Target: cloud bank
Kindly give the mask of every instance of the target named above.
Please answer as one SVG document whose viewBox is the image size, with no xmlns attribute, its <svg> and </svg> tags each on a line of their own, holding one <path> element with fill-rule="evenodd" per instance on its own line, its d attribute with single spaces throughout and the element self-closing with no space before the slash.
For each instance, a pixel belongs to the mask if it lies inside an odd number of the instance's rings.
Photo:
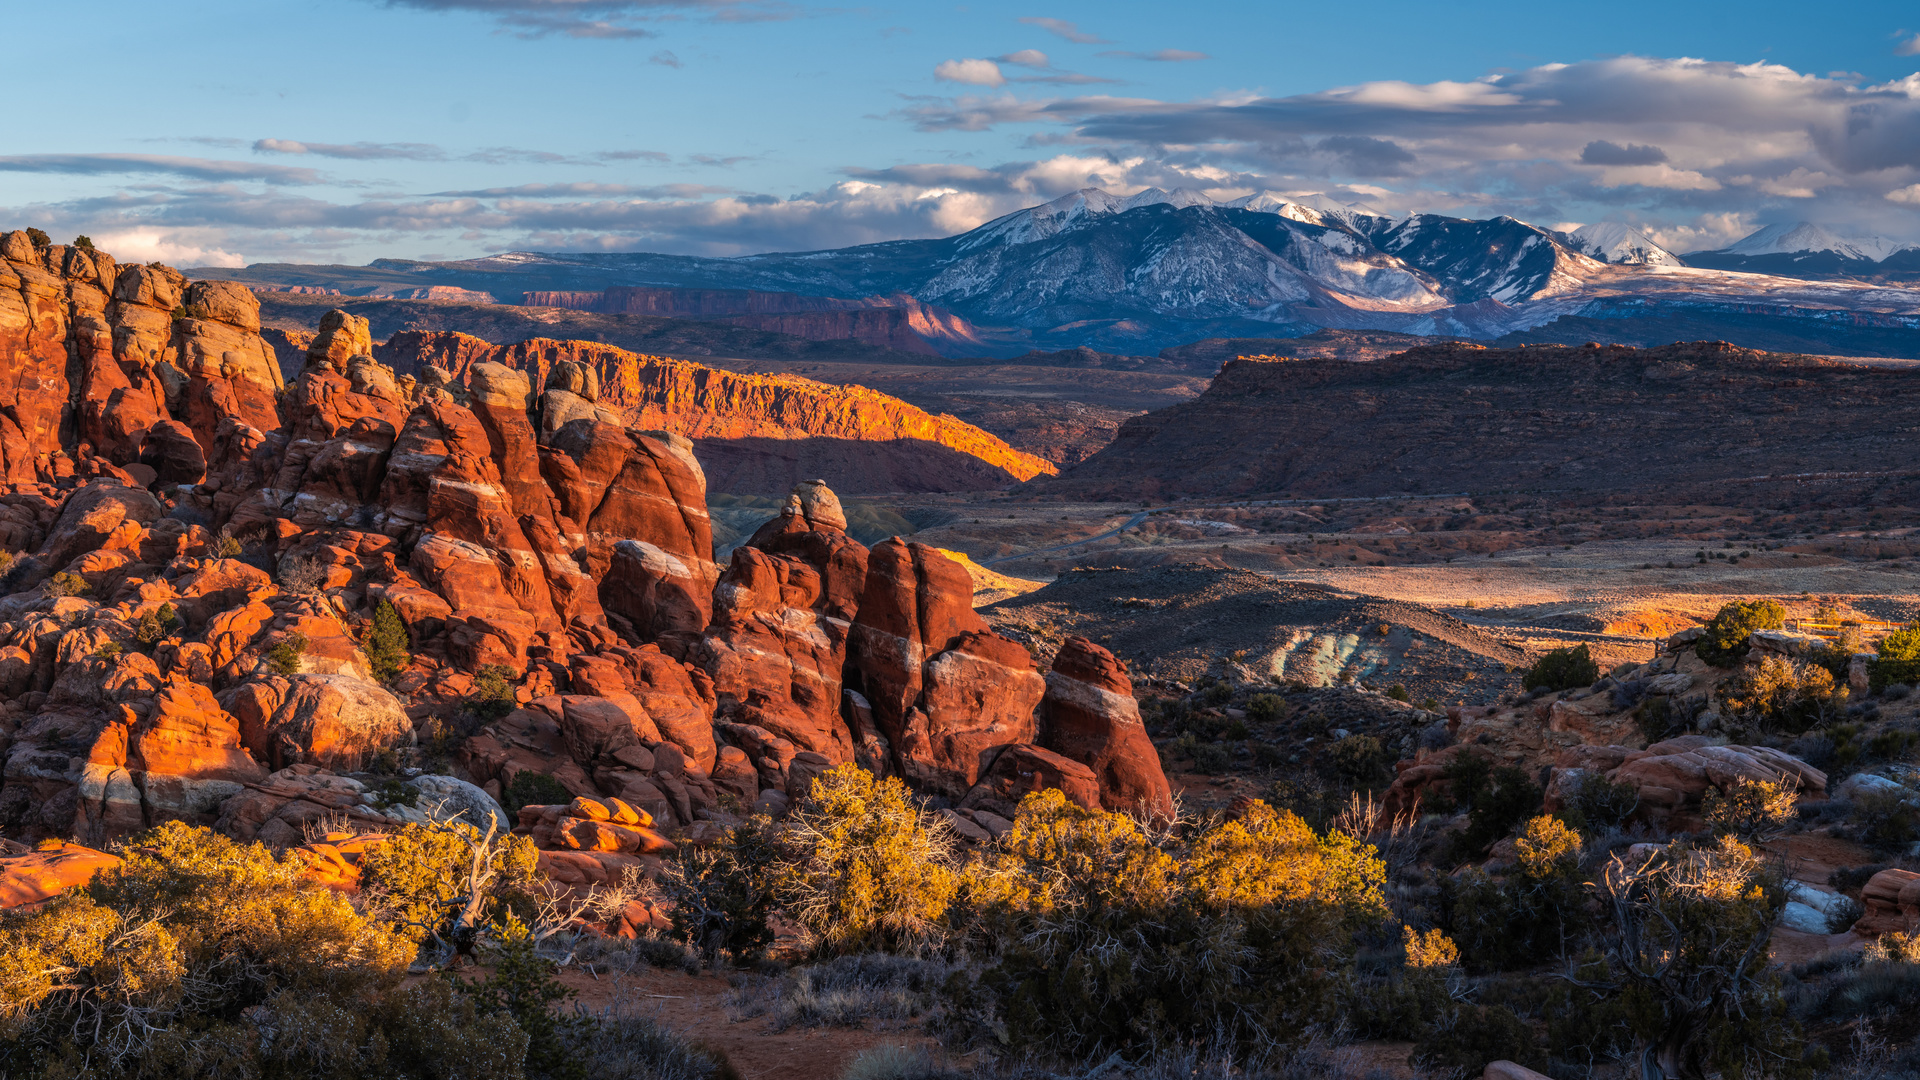
<svg viewBox="0 0 1920 1080">
<path fill-rule="evenodd" d="M 253 161 L 108 153 L 0 156 L 0 171 L 130 178 L 124 191 L 11 208 L 9 217 L 61 231 L 148 236 L 189 248 L 264 258 L 322 258 L 344 249 L 399 253 L 524 248 L 657 251 L 724 255 L 953 234 L 1008 212 L 1090 185 L 1125 194 L 1151 186 L 1193 188 L 1224 199 L 1266 190 L 1300 197 L 1318 191 L 1392 212 L 1430 211 L 1482 217 L 1503 213 L 1542 223 L 1626 220 L 1679 251 L 1726 245 L 1763 223 L 1808 220 L 1920 242 L 1920 75 L 1880 84 L 1800 73 L 1778 65 L 1635 57 L 1547 65 L 1465 81 L 1375 82 L 1280 98 L 1233 92 L 1190 102 L 1109 95 L 1049 96 L 1017 81 L 1056 72 L 1047 54 L 1032 48 L 991 58 L 954 58 L 937 69 L 950 94 L 906 100 L 894 121 L 953 139 L 954 159 L 943 163 L 847 162 L 840 181 L 789 196 L 692 183 L 651 183 L 625 175 L 637 167 L 669 164 L 665 155 L 638 149 L 567 155 L 505 146 L 457 153 L 428 145 L 259 139 Z M 542 172 L 512 184 L 373 198 L 322 197 L 321 171 L 259 158 L 326 160 L 329 170 L 372 169 L 389 160 L 477 161 Z M 974 133 L 997 129 L 1023 137 L 1030 154 L 967 162 Z M 1062 36 L 1091 37 L 1070 24 L 1034 23 Z M 679 161 L 679 167 L 729 165 L 729 160 Z"/>
</svg>

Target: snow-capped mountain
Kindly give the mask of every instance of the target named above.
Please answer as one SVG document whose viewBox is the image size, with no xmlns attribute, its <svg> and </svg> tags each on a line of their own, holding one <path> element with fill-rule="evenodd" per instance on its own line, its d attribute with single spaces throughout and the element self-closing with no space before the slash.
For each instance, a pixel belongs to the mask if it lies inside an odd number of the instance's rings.
<svg viewBox="0 0 1920 1080">
<path fill-rule="evenodd" d="M 1726 248 L 1688 253 L 1685 258 L 1688 265 L 1719 269 L 1823 279 L 1828 278 L 1906 276 L 1920 260 L 1920 247 L 1873 235 L 1858 236 L 1842 235 L 1812 222 L 1767 225 Z"/>
<path fill-rule="evenodd" d="M 1568 244 L 1573 250 L 1599 261 L 1611 264 L 1685 266 L 1683 259 L 1627 225 L 1611 222 L 1601 222 L 1581 226 L 1568 234 Z"/>
<path fill-rule="evenodd" d="M 1751 256 L 1831 252 L 1847 259 L 1877 262 L 1907 246 L 1880 236 L 1842 237 L 1815 223 L 1800 222 L 1766 226 L 1715 254 Z"/>
<path fill-rule="evenodd" d="M 1570 315 L 1606 319 L 1648 305 L 1705 305 L 1734 312 L 1793 311 L 1793 318 L 1824 319 L 1824 313 L 1863 313 L 1920 329 L 1920 292 L 1853 283 L 1848 267 L 1920 264 L 1920 247 L 1895 251 L 1877 265 L 1862 255 L 1889 247 L 1855 239 L 1843 254 L 1829 234 L 1810 226 L 1765 230 L 1716 256 L 1769 275 L 1701 269 L 1697 255 L 1681 259 L 1631 228 L 1607 222 L 1560 233 L 1509 217 L 1476 220 L 1424 213 L 1399 218 L 1329 197 L 1263 192 L 1222 204 L 1197 191 L 1151 189 L 1126 197 L 1090 187 L 948 237 L 722 259 L 640 253 L 512 253 L 450 264 L 381 260 L 367 268 L 391 284 L 416 282 L 485 290 L 503 298 L 541 290 L 601 289 L 613 285 L 762 290 L 851 299 L 902 294 L 951 310 L 1013 347 L 1089 345 L 1138 351 L 1213 337 L 1285 337 L 1324 327 L 1494 337 Z M 239 276 L 258 283 L 326 284 L 328 267 L 254 267 Z"/>
</svg>

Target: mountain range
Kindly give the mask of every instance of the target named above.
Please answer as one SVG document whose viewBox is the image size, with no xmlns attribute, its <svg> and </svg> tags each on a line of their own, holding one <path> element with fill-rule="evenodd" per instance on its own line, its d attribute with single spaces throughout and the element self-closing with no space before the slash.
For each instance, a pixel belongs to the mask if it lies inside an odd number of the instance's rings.
<svg viewBox="0 0 1920 1080">
<path fill-rule="evenodd" d="M 1920 283 L 1920 250 L 1877 239 L 1849 240 L 1810 224 L 1769 227 L 1724 250 L 1678 255 L 1625 225 L 1604 222 L 1563 233 L 1505 216 L 1479 220 L 1424 213 L 1398 217 L 1321 197 L 1297 201 L 1265 193 L 1221 204 L 1196 191 L 1152 189 L 1124 198 L 1091 187 L 947 238 L 895 241 L 833 250 L 714 258 L 643 253 L 509 253 L 456 262 L 378 260 L 365 267 L 270 264 L 213 272 L 263 288 L 330 288 L 357 294 L 424 295 L 422 289 L 484 293 L 507 303 L 539 304 L 553 294 L 628 288 L 730 290 L 860 302 L 860 308 L 913 305 L 910 329 L 947 355 L 1011 354 L 1030 348 L 1087 346 L 1135 352 L 1213 337 L 1288 338 L 1327 328 L 1491 338 L 1541 327 L 1562 318 L 1609 319 L 1709 315 L 1715 319 L 1787 318 L 1920 335 Z"/>
</svg>

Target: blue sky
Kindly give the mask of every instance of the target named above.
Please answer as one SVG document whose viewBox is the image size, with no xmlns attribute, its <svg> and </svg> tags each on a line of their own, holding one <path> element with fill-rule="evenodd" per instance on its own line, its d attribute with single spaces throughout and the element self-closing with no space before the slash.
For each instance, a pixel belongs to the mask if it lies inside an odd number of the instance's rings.
<svg viewBox="0 0 1920 1080">
<path fill-rule="evenodd" d="M 830 6 L 781 1 L 525 0 L 203 0 L 187 6 L 122 3 L 11 5 L 13 107 L 0 155 L 0 202 L 6 223 L 90 235 L 118 254 L 190 264 L 464 257 L 517 248 L 748 254 L 950 233 L 1081 187 L 1195 187 L 1216 195 L 1325 192 L 1392 212 L 1508 213 L 1547 225 L 1626 220 L 1679 250 L 1719 246 L 1765 223 L 1803 219 L 1920 241 L 1920 10 L 1909 4 L 1661 3 L 1107 3 Z"/>
</svg>

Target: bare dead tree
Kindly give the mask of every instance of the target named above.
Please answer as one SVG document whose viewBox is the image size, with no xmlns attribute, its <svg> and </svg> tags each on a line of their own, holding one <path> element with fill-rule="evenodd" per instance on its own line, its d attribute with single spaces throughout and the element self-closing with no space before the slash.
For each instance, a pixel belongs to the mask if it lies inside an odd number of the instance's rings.
<svg viewBox="0 0 1920 1080">
<path fill-rule="evenodd" d="M 1676 845 L 1639 860 L 1612 856 L 1598 887 L 1615 924 L 1605 951 L 1615 981 L 1605 984 L 1566 976 L 1584 988 L 1610 993 L 1636 989 L 1659 1010 L 1659 1033 L 1646 1041 L 1639 1054 L 1640 1080 L 1703 1080 L 1713 1064 L 1706 1060 L 1709 1039 L 1721 1027 L 1762 1022 L 1776 1009 L 1777 993 L 1764 975 L 1770 937 L 1782 905 L 1764 880 L 1759 860 L 1740 843 L 1727 838 L 1711 848 Z M 1748 1040 L 1742 1052 L 1750 1058 L 1774 1055 L 1765 1039 Z"/>
</svg>

